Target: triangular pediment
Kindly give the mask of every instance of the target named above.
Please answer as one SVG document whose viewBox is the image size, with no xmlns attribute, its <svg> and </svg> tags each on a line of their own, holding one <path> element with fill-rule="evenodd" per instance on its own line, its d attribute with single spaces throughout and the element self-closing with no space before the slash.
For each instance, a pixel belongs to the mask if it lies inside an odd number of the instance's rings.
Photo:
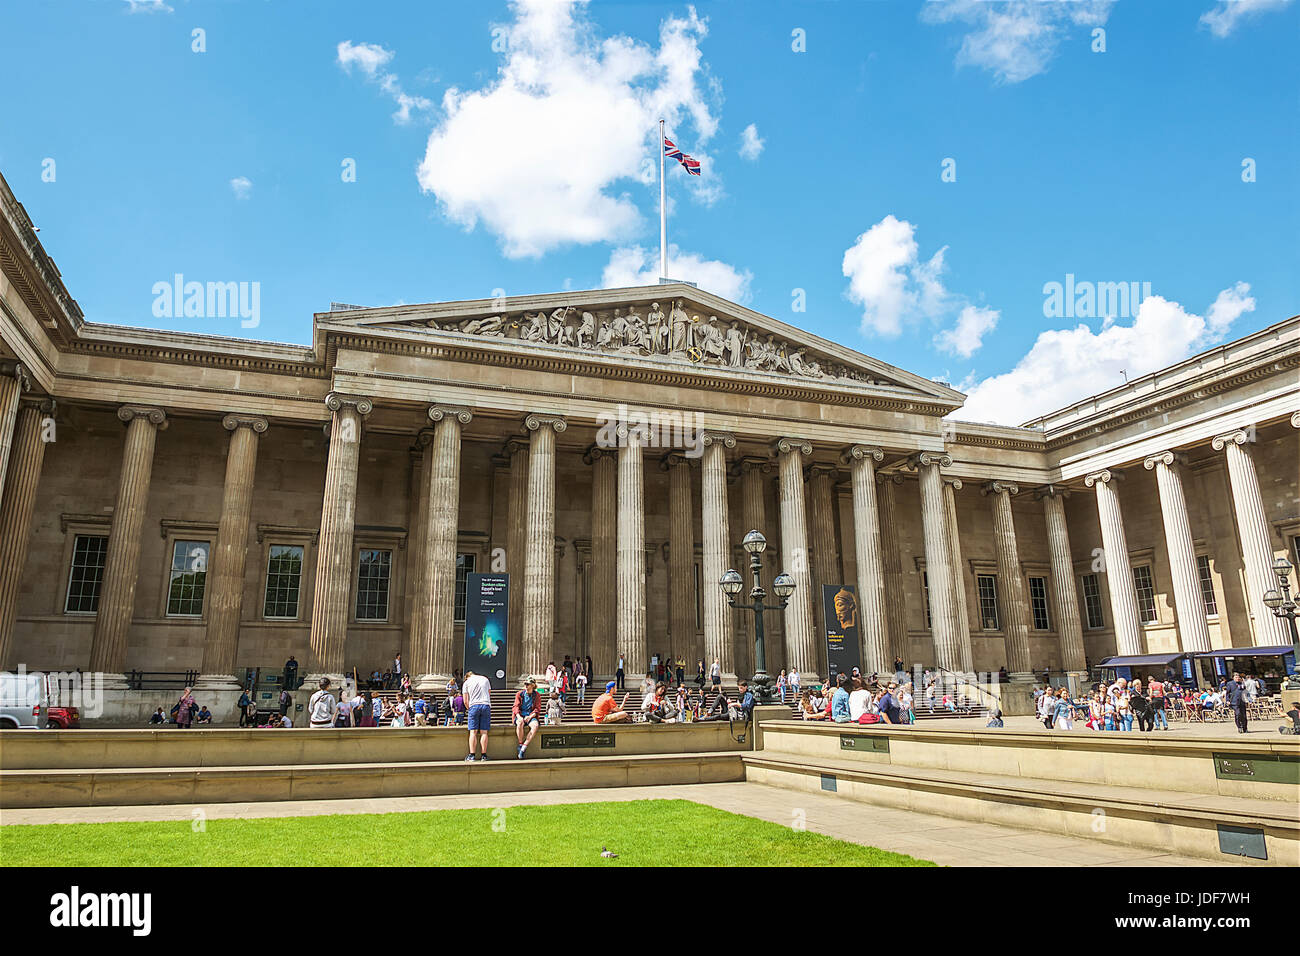
<svg viewBox="0 0 1300 956">
<path fill-rule="evenodd" d="M 668 364 L 713 373 L 775 377 L 810 386 L 865 388 L 957 407 L 965 397 L 959 392 L 688 285 L 678 284 L 562 293 L 368 309 L 352 308 L 316 315 L 318 325 L 333 331 L 397 331 L 457 340 L 473 339 L 495 347 L 586 353 L 591 358 Z"/>
</svg>

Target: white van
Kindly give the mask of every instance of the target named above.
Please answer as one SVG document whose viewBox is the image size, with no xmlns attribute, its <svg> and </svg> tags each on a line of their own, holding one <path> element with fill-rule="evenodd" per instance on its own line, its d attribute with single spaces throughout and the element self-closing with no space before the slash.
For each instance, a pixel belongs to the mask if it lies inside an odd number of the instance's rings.
<svg viewBox="0 0 1300 956">
<path fill-rule="evenodd" d="M 39 729 L 45 725 L 45 715 L 48 711 L 49 699 L 45 675 L 40 673 L 16 673 L 0 672 L 0 729 Z"/>
</svg>

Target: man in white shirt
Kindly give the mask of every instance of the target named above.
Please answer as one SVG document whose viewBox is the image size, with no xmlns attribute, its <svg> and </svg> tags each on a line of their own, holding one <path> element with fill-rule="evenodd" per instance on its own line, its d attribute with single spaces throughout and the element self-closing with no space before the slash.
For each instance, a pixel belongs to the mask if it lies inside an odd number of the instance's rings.
<svg viewBox="0 0 1300 956">
<path fill-rule="evenodd" d="M 467 670 L 462 687 L 462 693 L 468 713 L 469 743 L 469 753 L 465 761 L 488 760 L 486 752 L 491 721 L 490 693 L 491 689 L 490 680 L 486 677 Z M 479 746 L 479 756 L 475 756 L 476 734 Z"/>
<path fill-rule="evenodd" d="M 332 728 L 337 708 L 335 697 L 329 692 L 330 682 L 329 678 L 321 678 L 318 691 L 311 696 L 308 709 L 310 726 L 314 730 Z"/>
<path fill-rule="evenodd" d="M 799 694 L 800 676 L 797 668 L 792 668 L 788 675 L 788 682 L 793 695 L 797 698 Z"/>
</svg>

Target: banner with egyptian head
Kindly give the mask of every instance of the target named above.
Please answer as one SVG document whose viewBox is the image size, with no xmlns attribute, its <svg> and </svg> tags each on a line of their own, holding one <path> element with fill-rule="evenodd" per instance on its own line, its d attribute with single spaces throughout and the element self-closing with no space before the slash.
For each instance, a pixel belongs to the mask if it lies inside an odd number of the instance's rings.
<svg viewBox="0 0 1300 956">
<path fill-rule="evenodd" d="M 504 689 L 507 685 L 506 658 L 508 612 L 508 574 L 494 573 L 471 573 L 467 575 L 465 602 L 464 669 L 489 677 L 492 689 Z"/>
<path fill-rule="evenodd" d="M 860 653 L 859 608 L 854 585 L 823 585 L 824 618 L 826 625 L 828 680 L 833 683 L 840 673 L 850 673 L 861 664 Z"/>
</svg>

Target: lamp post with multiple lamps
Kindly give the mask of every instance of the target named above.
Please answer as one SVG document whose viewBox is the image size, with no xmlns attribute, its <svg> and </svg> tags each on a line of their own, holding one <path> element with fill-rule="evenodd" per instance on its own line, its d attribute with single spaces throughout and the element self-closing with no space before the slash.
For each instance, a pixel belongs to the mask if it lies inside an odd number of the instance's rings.
<svg viewBox="0 0 1300 956">
<path fill-rule="evenodd" d="M 785 609 L 796 586 L 794 579 L 783 571 L 773 580 L 773 590 L 778 603 L 765 603 L 766 593 L 760 582 L 761 556 L 767 545 L 766 539 L 758 530 L 752 530 L 743 537 L 742 545 L 750 558 L 750 569 L 754 579 L 749 602 L 739 601 L 735 598 L 743 589 L 744 583 L 741 573 L 734 569 L 727 570 L 718 583 L 731 607 L 750 610 L 755 616 L 755 672 L 751 681 L 756 704 L 770 704 L 774 698 L 770 676 L 766 673 L 764 626 L 764 611 Z"/>
<path fill-rule="evenodd" d="M 1273 569 L 1279 581 L 1280 589 L 1270 589 L 1263 595 L 1263 601 L 1276 617 L 1287 621 L 1296 661 L 1300 663 L 1300 635 L 1297 631 L 1297 617 L 1300 613 L 1300 605 L 1292 598 L 1288 581 L 1292 566 L 1285 557 L 1278 557 L 1273 564 Z M 1300 689 L 1300 675 L 1292 674 L 1286 682 L 1286 688 L 1293 690 Z"/>
</svg>

